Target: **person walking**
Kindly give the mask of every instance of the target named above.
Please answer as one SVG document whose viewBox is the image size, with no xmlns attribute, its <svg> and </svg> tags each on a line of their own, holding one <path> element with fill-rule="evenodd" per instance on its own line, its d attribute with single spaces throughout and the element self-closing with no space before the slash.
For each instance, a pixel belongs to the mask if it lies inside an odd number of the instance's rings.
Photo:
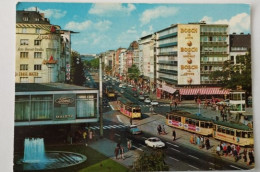
<svg viewBox="0 0 260 172">
<path fill-rule="evenodd" d="M 127 146 L 128 150 L 131 150 L 132 144 L 132 142 L 129 138 L 127 141 Z"/>
<path fill-rule="evenodd" d="M 243 156 L 244 162 L 247 162 L 247 148 L 245 148 L 243 152 Z"/>
<path fill-rule="evenodd" d="M 206 149 L 208 150 L 210 147 L 210 143 L 209 138 L 206 138 L 205 145 L 206 143 Z"/>
<path fill-rule="evenodd" d="M 173 139 L 174 142 L 176 138 L 176 133 L 174 129 L 172 133 Z"/>
<path fill-rule="evenodd" d="M 125 159 L 124 156 L 124 150 L 122 146 L 118 147 L 120 148 L 120 155 L 121 159 L 125 160 L 123 159 Z"/>
<path fill-rule="evenodd" d="M 190 143 L 193 144 L 193 139 L 194 139 L 192 134 L 190 137 Z"/>
<path fill-rule="evenodd" d="M 87 146 L 87 133 L 84 129 L 84 133 L 83 131 L 82 135 L 85 146 Z"/>
<path fill-rule="evenodd" d="M 158 134 L 160 135 L 162 130 L 161 125 L 158 125 L 157 128 Z"/>
<path fill-rule="evenodd" d="M 254 161 L 253 149 L 249 149 L 251 150 L 248 152 L 249 161 L 248 165 L 250 165 L 255 162 Z"/>
<path fill-rule="evenodd" d="M 178 106 L 177 101 L 177 100 L 174 101 L 175 109 L 176 111 L 177 109 L 177 104 Z"/>
<path fill-rule="evenodd" d="M 220 150 L 221 152 L 220 145 L 218 145 L 216 149 L 216 152 L 219 157 L 220 155 Z"/>
<path fill-rule="evenodd" d="M 93 137 L 93 131 L 91 129 L 89 132 L 89 141 L 92 141 Z"/>
<path fill-rule="evenodd" d="M 119 147 L 117 146 L 114 151 L 114 152 L 116 159 L 118 159 Z"/>
</svg>

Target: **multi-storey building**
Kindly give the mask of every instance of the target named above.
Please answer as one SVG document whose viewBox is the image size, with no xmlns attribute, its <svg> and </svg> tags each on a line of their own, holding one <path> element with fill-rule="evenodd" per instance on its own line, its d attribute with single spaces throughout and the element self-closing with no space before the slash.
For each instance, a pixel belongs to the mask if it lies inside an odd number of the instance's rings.
<svg viewBox="0 0 260 172">
<path fill-rule="evenodd" d="M 119 55 L 119 72 L 120 80 L 121 80 L 125 79 L 122 77 L 126 76 L 126 71 L 127 73 L 126 66 L 126 49 L 121 49 L 121 51 Z"/>
<path fill-rule="evenodd" d="M 230 59 L 233 64 L 237 64 L 237 60 L 238 56 L 243 55 L 244 55 L 250 51 L 251 47 L 251 35 L 249 34 L 243 34 L 245 33 L 238 34 L 234 33 L 229 36 L 230 44 Z"/>
<path fill-rule="evenodd" d="M 119 68 L 120 66 L 119 63 L 120 65 L 119 58 L 121 51 L 125 48 L 118 48 L 115 53 L 115 58 L 113 72 L 116 77 L 119 77 Z"/>
<path fill-rule="evenodd" d="M 221 70 L 224 61 L 228 60 L 229 50 L 228 25 L 222 24 L 207 24 L 204 22 L 199 22 L 201 23 L 176 24 L 157 32 L 157 68 L 156 66 L 157 74 L 157 97 L 162 97 L 185 96 L 193 95 L 192 97 L 200 95 L 208 96 L 206 95 L 226 94 L 226 91 L 221 91 L 219 87 L 216 88 L 217 81 L 210 80 L 209 75 L 212 71 Z"/>
<path fill-rule="evenodd" d="M 62 31 L 60 27 L 56 25 L 52 25 L 48 19 L 44 17 L 44 14 L 37 11 L 17 11 L 16 24 L 16 56 L 15 81 L 18 83 L 37 83 L 60 82 L 64 82 L 66 77 L 65 78 L 66 70 L 66 64 L 69 68 L 70 50 L 70 31 Z"/>
</svg>

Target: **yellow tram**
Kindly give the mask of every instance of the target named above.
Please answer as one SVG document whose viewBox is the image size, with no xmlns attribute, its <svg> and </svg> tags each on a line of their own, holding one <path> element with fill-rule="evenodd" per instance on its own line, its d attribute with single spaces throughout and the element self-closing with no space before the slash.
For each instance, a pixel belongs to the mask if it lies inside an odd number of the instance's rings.
<svg viewBox="0 0 260 172">
<path fill-rule="evenodd" d="M 136 105 L 135 105 L 127 99 L 122 97 L 118 98 L 117 100 L 119 107 L 120 112 L 124 115 L 130 118 L 141 118 L 141 110 L 140 106 Z"/>
<path fill-rule="evenodd" d="M 105 92 L 108 98 L 115 98 L 115 91 L 112 87 L 108 86 L 107 85 Z"/>
<path fill-rule="evenodd" d="M 213 129 L 213 122 L 209 119 L 201 116 L 197 116 L 192 114 L 188 112 L 178 111 L 175 112 L 167 114 L 166 119 L 166 124 L 173 127 L 181 129 L 198 134 L 206 136 L 208 136 L 212 135 Z"/>
</svg>

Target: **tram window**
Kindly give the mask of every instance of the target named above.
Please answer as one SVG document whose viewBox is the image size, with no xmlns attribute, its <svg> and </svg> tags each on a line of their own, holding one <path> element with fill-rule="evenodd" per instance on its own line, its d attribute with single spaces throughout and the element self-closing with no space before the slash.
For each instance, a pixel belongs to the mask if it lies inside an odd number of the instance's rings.
<svg viewBox="0 0 260 172">
<path fill-rule="evenodd" d="M 226 133 L 226 129 L 224 128 L 222 128 L 222 133 Z"/>
<path fill-rule="evenodd" d="M 169 115 L 167 113 L 166 115 L 166 119 L 170 119 Z"/>
<path fill-rule="evenodd" d="M 181 122 L 181 117 L 178 117 L 178 121 Z"/>
<path fill-rule="evenodd" d="M 190 118 L 189 120 L 189 124 L 192 124 L 192 120 Z"/>
<path fill-rule="evenodd" d="M 216 125 L 213 125 L 213 128 L 216 132 Z"/>
<path fill-rule="evenodd" d="M 230 130 L 228 128 L 226 131 L 226 134 L 230 134 Z"/>
<path fill-rule="evenodd" d="M 236 131 L 236 135 L 237 137 L 241 137 L 241 131 Z"/>
<path fill-rule="evenodd" d="M 253 138 L 253 133 L 252 132 L 248 132 L 248 138 Z"/>
<path fill-rule="evenodd" d="M 177 119 L 176 115 L 175 117 L 174 115 L 174 121 L 178 120 Z"/>
<path fill-rule="evenodd" d="M 205 127 L 205 123 L 204 122 L 200 122 L 200 126 L 204 128 Z"/>
<path fill-rule="evenodd" d="M 218 126 L 217 131 L 220 132 L 223 130 Z"/>
<path fill-rule="evenodd" d="M 186 125 L 187 124 L 189 123 L 189 119 L 186 118 L 185 121 Z"/>
<path fill-rule="evenodd" d="M 234 130 L 231 130 L 230 135 L 234 136 Z"/>
<path fill-rule="evenodd" d="M 242 132 L 242 138 L 248 138 L 248 136 L 247 132 Z"/>
<path fill-rule="evenodd" d="M 207 122 L 205 122 L 205 128 L 209 128 L 209 123 Z"/>
<path fill-rule="evenodd" d="M 199 126 L 199 121 L 196 121 L 196 126 Z"/>
<path fill-rule="evenodd" d="M 213 124 L 211 123 L 209 123 L 209 128 L 213 128 Z"/>
<path fill-rule="evenodd" d="M 138 109 L 133 109 L 133 113 L 139 113 L 140 111 L 140 109 L 136 108 Z"/>
<path fill-rule="evenodd" d="M 195 125 L 195 122 L 197 121 L 193 120 L 192 121 L 192 125 Z"/>
</svg>

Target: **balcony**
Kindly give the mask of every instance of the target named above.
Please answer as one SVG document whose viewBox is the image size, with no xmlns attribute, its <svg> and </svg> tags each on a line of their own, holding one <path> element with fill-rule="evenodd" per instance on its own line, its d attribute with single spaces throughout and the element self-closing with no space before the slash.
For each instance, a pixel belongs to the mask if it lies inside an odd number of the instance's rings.
<svg viewBox="0 0 260 172">
<path fill-rule="evenodd" d="M 208 80 L 204 81 L 201 81 L 201 84 L 219 84 L 219 81 L 217 80 Z"/>
<path fill-rule="evenodd" d="M 160 43 L 159 48 L 169 47 L 173 46 L 177 46 L 177 42 L 173 42 L 169 43 L 161 44 Z"/>
<path fill-rule="evenodd" d="M 157 64 L 168 65 L 173 66 L 177 66 L 178 64 L 178 62 L 176 61 L 169 61 L 159 60 Z"/>
<path fill-rule="evenodd" d="M 178 72 L 175 70 L 174 70 L 161 69 L 157 70 L 157 72 L 162 73 L 168 74 L 175 75 L 177 76 Z"/>
<path fill-rule="evenodd" d="M 161 52 L 157 55 L 162 56 L 177 56 L 177 51 L 173 51 L 175 52 Z"/>
<path fill-rule="evenodd" d="M 208 61 L 204 62 L 206 61 L 201 61 L 201 64 L 205 64 L 218 65 L 222 65 L 225 63 L 222 61 Z"/>
<path fill-rule="evenodd" d="M 160 36 L 158 40 L 165 39 L 170 37 L 174 37 L 177 36 L 177 32 L 169 34 L 162 36 Z"/>
<path fill-rule="evenodd" d="M 202 32 L 199 34 L 204 35 L 228 35 L 228 33 L 226 32 Z"/>
<path fill-rule="evenodd" d="M 207 51 L 201 51 L 201 55 L 219 55 L 226 56 L 229 54 L 225 51 L 226 52 L 221 52 Z"/>
<path fill-rule="evenodd" d="M 199 43 L 203 46 L 228 46 L 227 42 L 217 42 L 209 41 L 207 42 L 201 42 Z"/>
<path fill-rule="evenodd" d="M 167 78 L 163 77 L 160 77 L 157 79 L 162 80 L 170 84 L 177 84 L 177 80 Z"/>
<path fill-rule="evenodd" d="M 208 75 L 214 71 L 205 70 L 207 71 L 200 71 L 201 74 Z"/>
</svg>

